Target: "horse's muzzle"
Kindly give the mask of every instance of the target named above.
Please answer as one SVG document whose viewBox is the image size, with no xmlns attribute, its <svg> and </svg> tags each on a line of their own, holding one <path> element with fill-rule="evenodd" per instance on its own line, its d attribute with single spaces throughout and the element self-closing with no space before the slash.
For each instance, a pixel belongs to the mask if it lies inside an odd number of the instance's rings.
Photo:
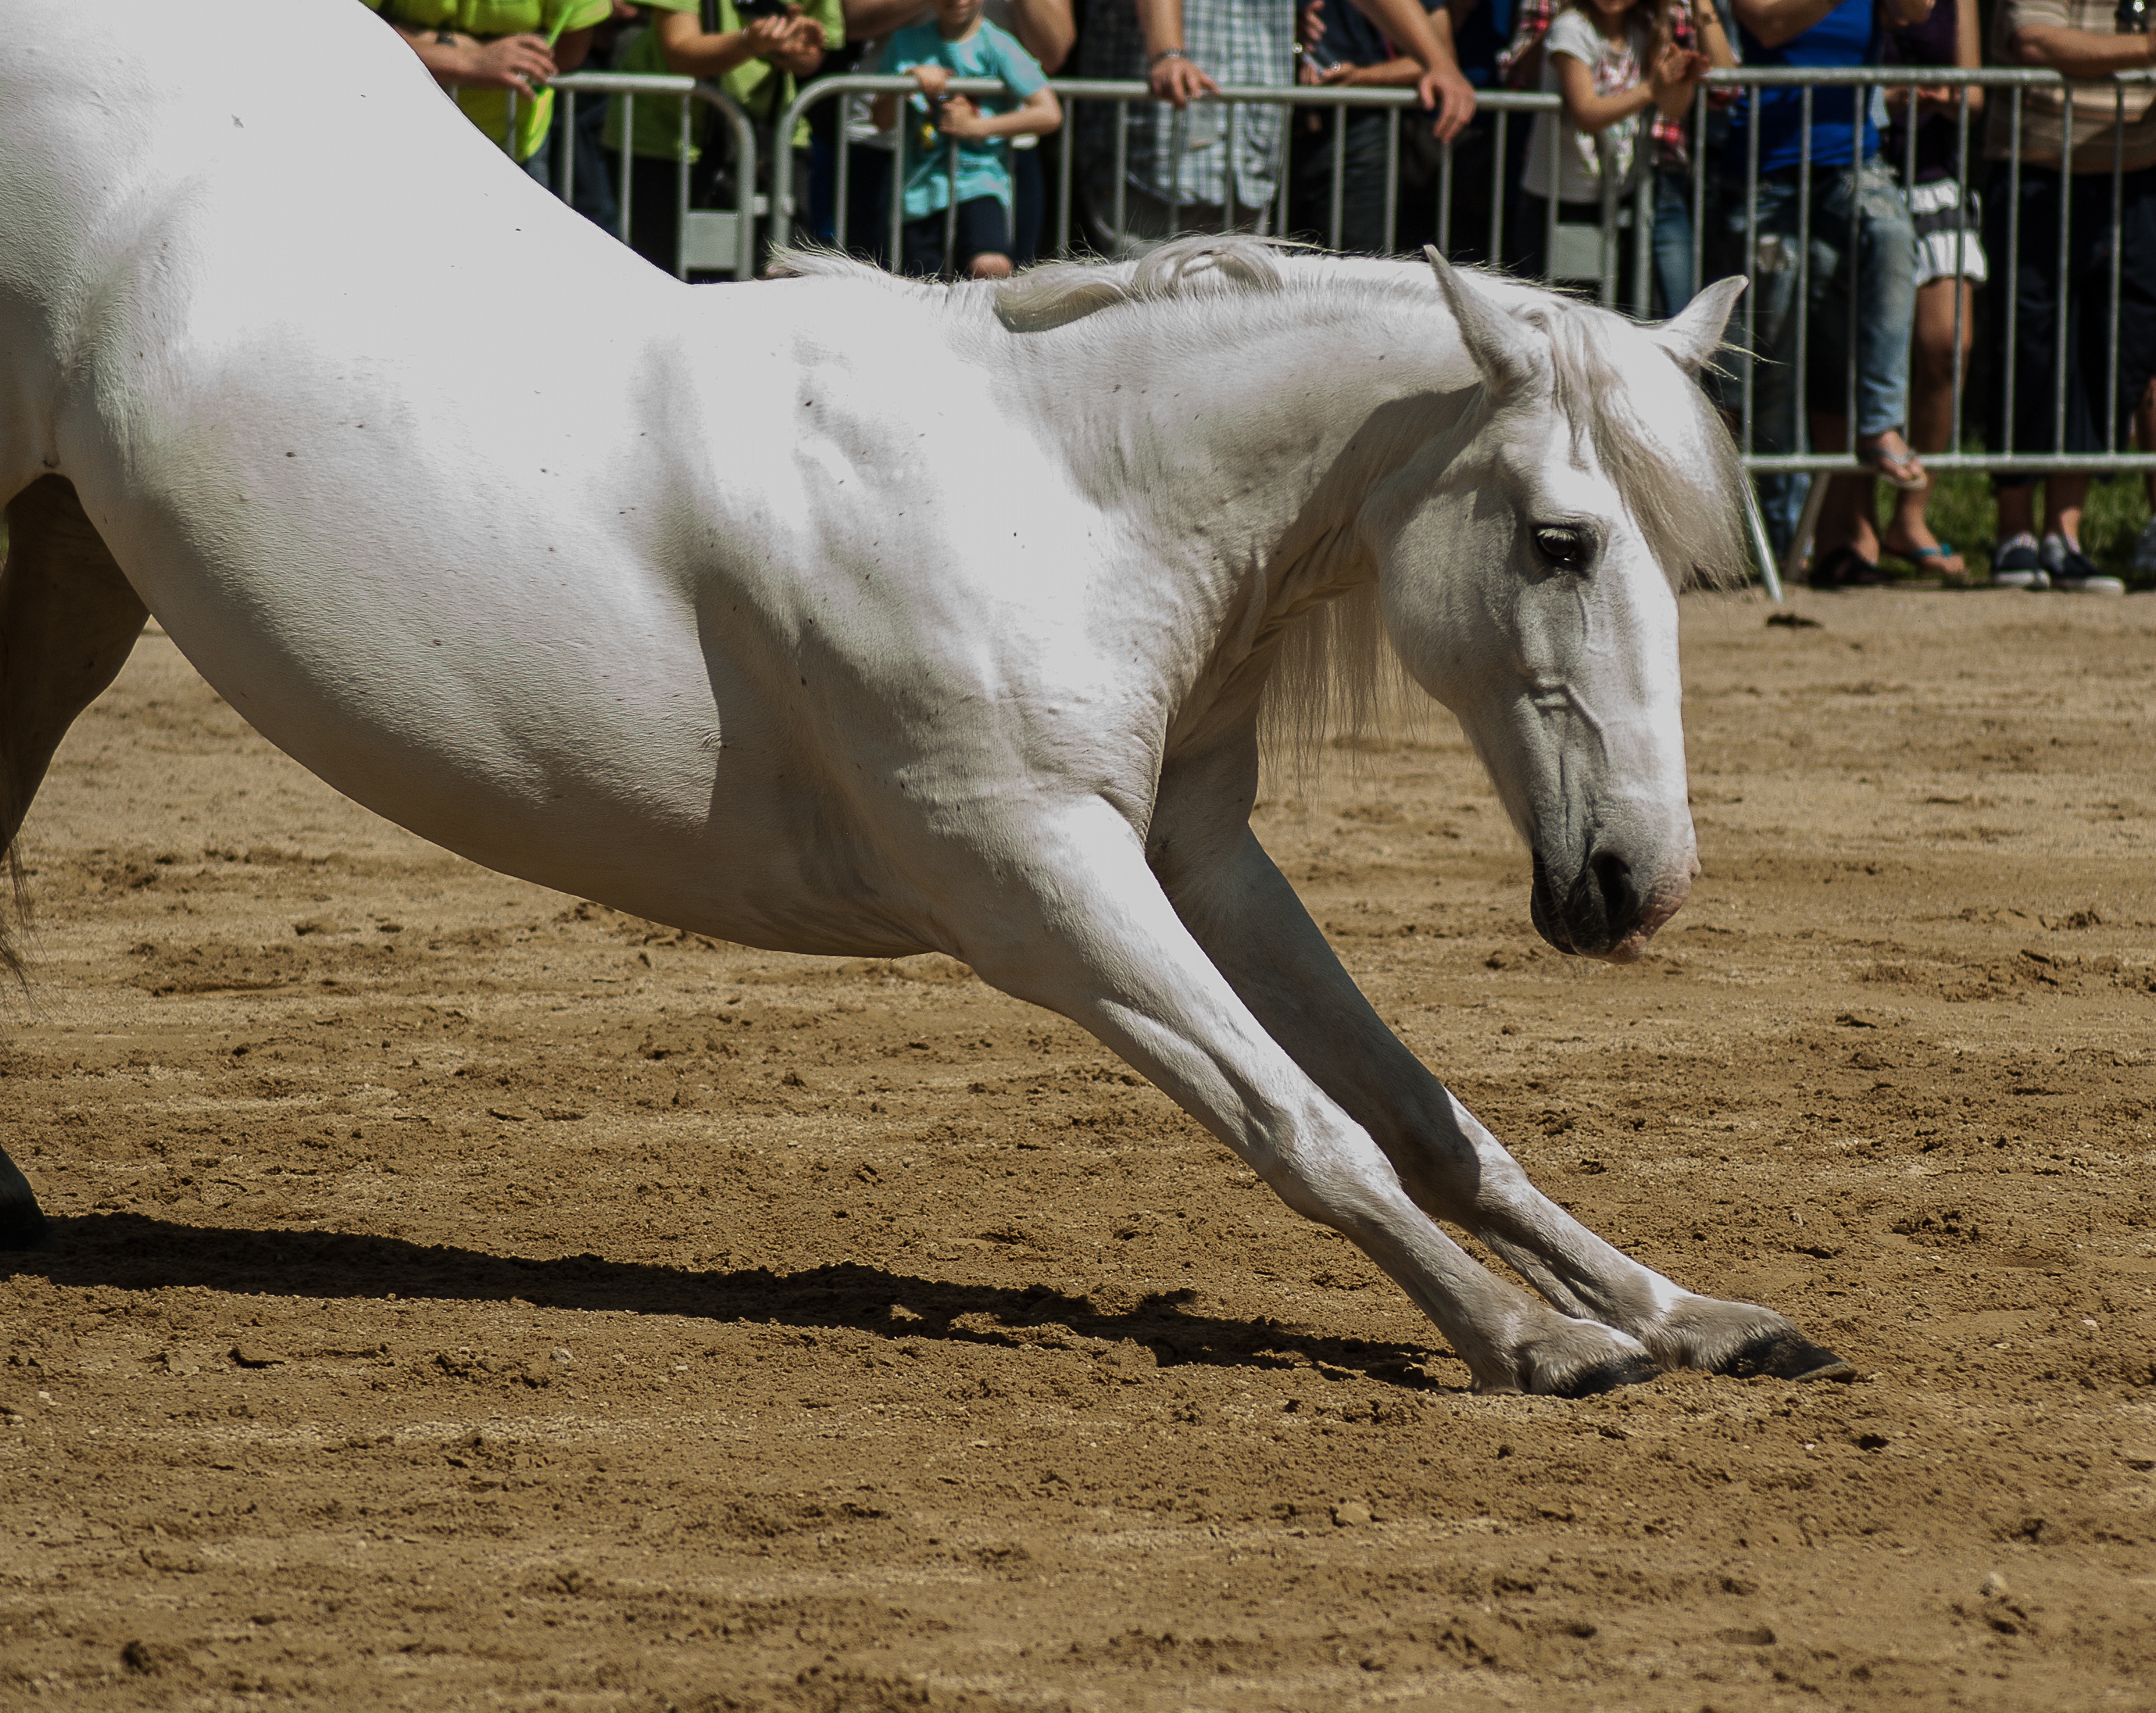
<svg viewBox="0 0 2156 1713">
<path fill-rule="evenodd" d="M 1639 957 L 1655 932 L 1681 908 L 1690 890 L 1691 873 L 1662 880 L 1643 890 L 1628 859 L 1612 849 L 1595 848 L 1562 891 L 1553 883 L 1541 851 L 1534 852 L 1531 914 L 1535 927 L 1551 945 L 1565 952 L 1630 963 Z"/>
</svg>

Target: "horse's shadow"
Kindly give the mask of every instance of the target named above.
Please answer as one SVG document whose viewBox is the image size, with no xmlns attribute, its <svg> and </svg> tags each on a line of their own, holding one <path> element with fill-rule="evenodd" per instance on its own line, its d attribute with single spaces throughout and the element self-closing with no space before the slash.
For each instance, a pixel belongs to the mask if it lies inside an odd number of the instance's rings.
<svg viewBox="0 0 2156 1713">
<path fill-rule="evenodd" d="M 1127 1309 L 1111 1309 L 1040 1284 L 1019 1287 L 952 1283 L 843 1261 L 783 1274 L 763 1269 L 701 1271 L 582 1254 L 546 1260 L 367 1234 L 197 1226 L 124 1213 L 54 1218 L 44 1247 L 0 1255 L 0 1277 L 32 1275 L 64 1287 L 147 1290 L 187 1287 L 270 1296 L 519 1302 L 547 1308 L 674 1316 L 1007 1346 L 1040 1341 L 1040 1328 L 1060 1326 L 1081 1337 L 1147 1346 L 1161 1368 L 1183 1364 L 1274 1370 L 1306 1368 L 1334 1381 L 1358 1377 L 1400 1390 L 1451 1391 L 1426 1377 L 1422 1365 L 1440 1353 L 1422 1346 L 1317 1335 L 1286 1329 L 1270 1318 L 1246 1319 L 1193 1313 L 1189 1290 L 1146 1295 Z"/>
</svg>

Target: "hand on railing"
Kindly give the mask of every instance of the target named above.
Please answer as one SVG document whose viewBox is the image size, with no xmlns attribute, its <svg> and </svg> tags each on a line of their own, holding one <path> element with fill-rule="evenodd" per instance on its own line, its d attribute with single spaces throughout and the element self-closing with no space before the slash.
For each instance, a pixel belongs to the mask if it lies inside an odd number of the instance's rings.
<svg viewBox="0 0 2156 1713">
<path fill-rule="evenodd" d="M 1680 118 L 1690 110 L 1699 81 L 1712 67 L 1706 54 L 1670 46 L 1665 48 L 1651 66 L 1649 81 L 1657 110 L 1666 118 Z"/>
<path fill-rule="evenodd" d="M 997 134 L 987 117 L 967 95 L 955 95 L 944 99 L 937 110 L 936 125 L 940 131 L 963 141 L 981 141 Z"/>
<path fill-rule="evenodd" d="M 1147 79 L 1153 97 L 1179 108 L 1204 95 L 1218 92 L 1219 85 L 1196 65 L 1180 49 L 1166 49 L 1153 55 L 1148 65 Z"/>
<path fill-rule="evenodd" d="M 1432 134 L 1440 141 L 1450 142 L 1459 135 L 1473 117 L 1477 99 L 1474 87 L 1455 67 L 1441 67 L 1424 72 L 1418 84 L 1418 95 L 1423 105 L 1437 112 Z"/>
<path fill-rule="evenodd" d="M 1961 89 L 1954 85 L 1921 86 L 1917 90 L 1918 115 L 1954 113 L 1959 109 Z M 1898 117 L 1907 107 L 1911 91 L 1905 86 L 1887 88 L 1884 93 L 1884 102 L 1890 112 Z M 1984 91 L 1980 87 L 1968 90 L 1971 115 L 1980 113 L 1983 108 Z"/>
</svg>

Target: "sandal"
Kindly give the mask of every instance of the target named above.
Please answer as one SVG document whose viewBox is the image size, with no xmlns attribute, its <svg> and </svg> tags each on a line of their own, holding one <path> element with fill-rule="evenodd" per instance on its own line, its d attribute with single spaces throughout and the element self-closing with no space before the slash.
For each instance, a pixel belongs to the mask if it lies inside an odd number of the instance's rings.
<svg viewBox="0 0 2156 1713">
<path fill-rule="evenodd" d="M 1875 562 L 1866 559 L 1846 544 L 1835 547 L 1810 568 L 1808 582 L 1814 589 L 1826 589 L 1879 587 L 1895 581 Z"/>
<path fill-rule="evenodd" d="M 1890 430 L 1879 436 L 1869 448 L 1859 446 L 1858 456 L 1879 479 L 1903 491 L 1923 491 L 1930 487 L 1930 480 L 1917 456 L 1897 431 Z"/>
<path fill-rule="evenodd" d="M 1922 575 L 1936 575 L 1948 580 L 1968 576 L 1966 563 L 1949 543 L 1942 541 L 1929 546 L 1899 546 L 1882 541 L 1882 552 L 1906 561 Z"/>
</svg>

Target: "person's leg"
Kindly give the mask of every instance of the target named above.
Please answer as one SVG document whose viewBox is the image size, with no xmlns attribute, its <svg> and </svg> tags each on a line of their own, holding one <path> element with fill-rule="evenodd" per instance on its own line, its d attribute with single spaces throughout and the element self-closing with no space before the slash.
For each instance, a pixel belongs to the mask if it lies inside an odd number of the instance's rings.
<svg viewBox="0 0 2156 1713">
<path fill-rule="evenodd" d="M 1426 187 L 1418 189 L 1403 183 L 1399 234 L 1404 249 L 1414 254 L 1417 233 L 1427 230 L 1424 242 L 1435 243 L 1458 264 L 1487 264 L 1496 254 L 1491 244 L 1492 173 L 1504 171 L 1496 151 L 1496 114 L 1482 110 L 1453 144 L 1449 223 L 1440 231 L 1439 218 L 1444 192 L 1443 152 L 1439 149 L 1436 168 Z M 1512 136 L 1527 130 L 1521 115 L 1508 115 L 1507 142 L 1508 154 Z M 1508 226 L 1512 213 L 1507 205 L 1504 215 Z M 1517 176 L 1506 183 L 1517 184 Z"/>
<path fill-rule="evenodd" d="M 638 156 L 632 158 L 630 172 L 630 246 L 639 255 L 670 274 L 675 271 L 679 226 L 677 165 L 674 162 Z M 618 172 L 619 156 L 610 157 Z"/>
<path fill-rule="evenodd" d="M 945 215 L 940 210 L 926 217 L 906 221 L 901 229 L 901 272 L 909 277 L 934 279 L 943 274 L 945 265 Z"/>
<path fill-rule="evenodd" d="M 1814 177 L 1804 389 L 1809 444 L 1817 453 L 1850 451 L 1851 422 L 1846 411 L 1852 370 L 1848 328 L 1852 254 L 1848 238 L 1853 177 L 1847 169 Z M 1872 522 L 1874 488 L 1869 477 L 1830 476 L 1816 518 L 1810 559 L 1810 581 L 1815 587 L 1861 585 L 1879 582 L 1877 534 Z"/>
<path fill-rule="evenodd" d="M 2123 187 L 2118 250 L 2113 250 L 2110 182 L 2103 175 L 2083 175 L 2074 182 L 2070 274 L 2073 305 L 2069 326 L 2068 449 L 2096 452 L 2125 442 L 2149 362 L 2150 305 L 2156 303 L 2148 280 L 2135 278 L 2134 263 L 2149 263 L 2148 237 L 2136 243 L 2137 198 L 2132 192 L 2156 177 L 2138 172 Z M 2092 478 L 2086 471 L 2051 476 L 2046 485 L 2045 531 L 2039 555 L 2056 587 L 2073 592 L 2123 593 L 2124 584 L 2087 558 L 2079 531 Z M 2120 264 L 2121 286 L 2115 323 L 2110 277 L 2115 254 Z"/>
<path fill-rule="evenodd" d="M 1298 110 L 1290 115 L 1288 141 L 1290 197 L 1287 235 L 1300 242 L 1325 244 L 1329 228 L 1331 115 L 1312 110 Z"/>
<path fill-rule="evenodd" d="M 2156 469 L 2143 472 L 2144 491 L 2151 514 L 2138 532 L 2129 556 L 2128 570 L 2138 582 L 2156 580 Z M 2152 379 L 2143 393 L 2135 415 L 2135 440 L 2138 449 L 2144 452 L 2156 451 L 2156 379 Z"/>
<path fill-rule="evenodd" d="M 2127 176 L 2122 187 L 2118 346 L 2115 403 L 2122 444 L 2132 435 L 2143 449 L 2156 449 L 2156 167 Z M 2153 509 L 2156 509 L 2156 472 L 2147 472 L 2143 480 Z"/>
<path fill-rule="evenodd" d="M 2051 473 L 2045 481 L 2043 534 L 2047 537 L 2056 536 L 2070 546 L 2078 549 L 2080 528 L 2092 477 L 2087 471 Z"/>
<path fill-rule="evenodd" d="M 835 229 L 836 146 L 830 136 L 814 135 L 810 141 L 807 197 L 803 204 L 805 228 L 819 244 L 832 244 Z"/>
<path fill-rule="evenodd" d="M 1801 452 L 1804 436 L 1796 414 L 1797 403 L 1792 378 L 1796 340 L 1798 269 L 1798 194 L 1794 179 L 1762 177 L 1757 191 L 1757 242 L 1752 259 L 1754 275 L 1748 308 L 1753 356 L 1733 360 L 1732 396 L 1742 425 L 1743 382 L 1748 369 L 1751 384 L 1751 449 L 1760 455 Z M 1795 534 L 1810 484 L 1805 477 L 1767 476 L 1758 482 L 1762 515 L 1776 553 L 1785 553 Z M 1735 198 L 1724 216 L 1738 272 L 1743 268 L 1746 229 L 1743 198 Z M 1738 316 L 1748 312 L 1746 299 L 1739 299 Z"/>
<path fill-rule="evenodd" d="M 2138 449 L 2144 452 L 2156 451 L 2156 379 L 2151 379 L 2135 415 L 2135 438 Z M 2144 490 L 2152 513 L 2156 513 L 2156 469 L 2143 472 Z"/>
<path fill-rule="evenodd" d="M 1951 444 L 1955 377 L 1966 361 L 1974 340 L 1974 290 L 1969 281 L 1950 276 L 1926 280 L 1917 287 L 1909 408 L 1911 439 L 1918 453 L 1943 451 Z M 1898 491 L 1882 548 L 1945 576 L 1960 575 L 1966 568 L 1960 555 L 1942 551 L 1926 518 L 1931 482 L 1921 488 Z M 1959 305 L 1960 336 L 1956 340 L 1957 300 Z"/>
<path fill-rule="evenodd" d="M 573 165 L 568 201 L 578 212 L 612 235 L 619 232 L 619 206 L 616 195 L 618 158 L 607 153 L 603 146 L 607 112 L 606 96 L 586 96 L 576 103 L 572 141 Z"/>
<path fill-rule="evenodd" d="M 1674 316 L 1688 304 L 1692 295 L 1692 231 L 1690 174 L 1676 169 L 1665 168 L 1656 172 L 1652 253 L 1657 315 L 1665 319 Z"/>
<path fill-rule="evenodd" d="M 1011 151 L 1013 192 L 1011 259 L 1016 267 L 1029 267 L 1038 259 L 1040 234 L 1044 226 L 1046 197 L 1046 183 L 1042 156 L 1053 145 L 1053 139 L 1043 139 L 1036 147 Z"/>
<path fill-rule="evenodd" d="M 1378 110 L 1349 112 L 1345 148 L 1342 249 L 1350 254 L 1380 255 L 1385 253 L 1387 190 L 1387 115 Z"/>
<path fill-rule="evenodd" d="M 1510 201 L 1504 239 L 1507 269 L 1522 278 L 1548 282 L 1547 240 L 1549 225 L 1548 198 L 1523 192 Z"/>
<path fill-rule="evenodd" d="M 1989 444 L 1999 450 L 2049 451 L 2052 439 L 2050 406 L 2055 360 L 2058 277 L 2056 250 L 2058 174 L 2024 167 L 2017 205 L 2010 194 L 2012 185 L 2003 166 L 1994 172 L 1985 209 L 1987 249 L 2005 270 L 2004 290 L 1994 304 L 1994 327 L 2004 353 L 1993 365 L 1987 414 Z M 1997 543 L 1992 567 L 1992 582 L 2009 587 L 2048 587 L 2049 577 L 2041 567 L 2035 530 L 2035 478 L 2009 470 L 1992 477 L 1998 508 Z M 2020 238 L 2018 251 L 2008 242 L 2017 211 Z"/>
<path fill-rule="evenodd" d="M 953 272 L 975 279 L 1007 279 L 1013 271 L 1008 209 L 1000 197 L 988 196 L 969 198 L 960 204 L 956 216 L 957 244 Z"/>
<path fill-rule="evenodd" d="M 1915 237 L 1906 198 L 1901 187 L 1883 167 L 1875 163 L 1861 167 L 1851 187 L 1857 203 L 1856 311 L 1856 450 L 1874 460 L 1897 487 L 1926 480 L 1906 438 L 1911 340 L 1915 293 Z M 1837 213 L 1840 232 L 1846 233 L 1846 203 Z M 1871 535 L 1871 512 L 1865 513 L 1864 533 Z"/>
</svg>

